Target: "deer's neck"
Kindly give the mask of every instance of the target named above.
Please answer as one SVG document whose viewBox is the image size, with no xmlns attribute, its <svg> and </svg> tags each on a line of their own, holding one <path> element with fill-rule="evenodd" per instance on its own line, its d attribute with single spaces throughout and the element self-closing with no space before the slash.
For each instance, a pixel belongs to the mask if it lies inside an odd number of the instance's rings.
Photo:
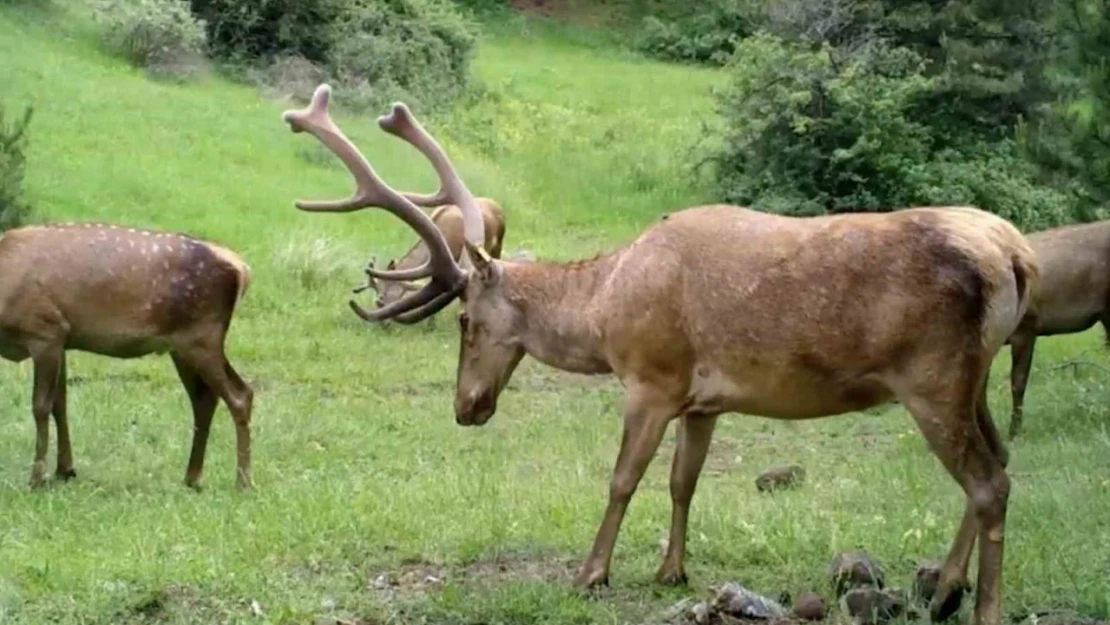
<svg viewBox="0 0 1110 625">
<path fill-rule="evenodd" d="M 591 260 L 562 264 L 537 262 L 505 265 L 505 287 L 510 300 L 522 315 L 521 339 L 526 352 L 543 363 L 565 371 L 590 374 L 608 373 L 612 370 L 604 352 L 603 337 L 594 312 L 594 299 L 612 268 L 612 256 L 602 256 Z"/>
</svg>

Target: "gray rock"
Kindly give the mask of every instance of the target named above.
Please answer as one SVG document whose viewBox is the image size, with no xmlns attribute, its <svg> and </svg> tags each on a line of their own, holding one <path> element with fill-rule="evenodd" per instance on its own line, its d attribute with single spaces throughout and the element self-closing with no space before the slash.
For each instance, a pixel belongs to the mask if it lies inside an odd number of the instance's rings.
<svg viewBox="0 0 1110 625">
<path fill-rule="evenodd" d="M 705 602 L 700 602 L 691 607 L 689 614 L 690 620 L 698 625 L 704 625 L 709 622 L 711 610 L 709 605 Z"/>
<path fill-rule="evenodd" d="M 739 584 L 729 583 L 721 588 L 713 602 L 713 609 L 725 615 L 739 618 L 754 619 L 776 619 L 788 615 L 787 611 L 779 604 L 773 600 L 753 592 Z"/>
<path fill-rule="evenodd" d="M 836 591 L 837 597 L 841 597 L 849 590 L 866 586 L 874 586 L 880 589 L 884 588 L 884 578 L 881 568 L 864 552 L 848 552 L 836 555 L 830 566 L 829 573 Z"/>
<path fill-rule="evenodd" d="M 906 606 L 906 599 L 900 591 L 893 589 L 887 589 L 881 590 L 873 586 L 850 589 L 842 599 L 843 608 L 853 619 L 857 625 L 880 625 L 900 616 L 904 613 Z"/>
<path fill-rule="evenodd" d="M 813 592 L 805 592 L 794 602 L 793 613 L 797 618 L 816 621 L 824 619 L 827 613 L 827 607 L 824 601 L 820 596 Z"/>
<path fill-rule="evenodd" d="M 804 481 L 805 475 L 805 470 L 801 466 L 795 465 L 788 465 L 769 469 L 756 478 L 755 483 L 758 491 L 763 492 L 771 492 L 777 490 L 797 487 Z"/>
<path fill-rule="evenodd" d="M 913 595 L 916 602 L 923 604 L 927 604 L 932 600 L 936 593 L 938 587 L 941 568 L 938 564 L 926 562 L 920 565 L 915 574 L 913 586 Z"/>
</svg>

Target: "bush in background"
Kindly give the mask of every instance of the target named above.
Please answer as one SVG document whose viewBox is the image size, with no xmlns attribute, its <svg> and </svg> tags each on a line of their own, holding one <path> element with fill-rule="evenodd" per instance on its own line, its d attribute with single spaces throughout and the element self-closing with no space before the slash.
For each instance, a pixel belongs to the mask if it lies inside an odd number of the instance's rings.
<svg viewBox="0 0 1110 625">
<path fill-rule="evenodd" d="M 469 65 L 476 41 L 471 23 L 446 0 L 352 0 L 349 7 L 333 27 L 333 37 L 328 60 L 329 73 L 341 84 L 352 90 L 348 105 L 380 107 L 394 100 L 402 100 L 418 110 L 429 110 L 455 99 L 468 84 Z"/>
<path fill-rule="evenodd" d="M 25 152 L 28 141 L 27 130 L 33 114 L 33 108 L 28 105 L 21 119 L 6 121 L 4 109 L 0 106 L 0 230 L 5 230 L 21 225 L 29 215 L 30 209 L 24 197 L 23 181 L 25 166 Z"/>
<path fill-rule="evenodd" d="M 732 55 L 740 41 L 754 32 L 756 25 L 754 20 L 755 6 L 751 0 L 711 0 L 683 14 L 669 15 L 665 12 L 644 17 L 635 46 L 638 50 L 651 56 L 665 60 L 720 65 L 724 65 Z"/>
<path fill-rule="evenodd" d="M 453 100 L 467 84 L 469 64 L 475 44 L 474 25 L 450 0 L 191 0 L 192 10 L 206 22 L 211 52 L 225 60 L 264 68 L 254 73 L 267 87 L 304 99 L 304 78 L 320 76 L 338 85 L 337 100 L 350 108 L 378 107 L 397 98 L 426 111 Z"/>
<path fill-rule="evenodd" d="M 104 25 L 104 42 L 107 47 L 136 67 L 175 73 L 187 73 L 205 53 L 206 39 L 203 21 L 194 17 L 186 0 L 99 0 L 93 4 L 95 18 Z"/>
<path fill-rule="evenodd" d="M 317 63 L 325 63 L 332 40 L 332 28 L 347 4 L 347 0 L 189 0 L 193 14 L 204 20 L 210 48 L 214 55 L 223 59 L 246 60 L 282 55 L 297 55 Z"/>
<path fill-rule="evenodd" d="M 1074 207 L 1063 192 L 1036 184 L 1032 165 L 1022 159 L 1012 139 L 988 141 L 974 135 L 955 145 L 949 128 L 932 126 L 920 113 L 920 102 L 934 93 L 940 76 L 928 73 L 926 60 L 910 48 L 894 46 L 880 39 L 861 40 L 849 48 L 788 41 L 763 32 L 742 42 L 729 66 L 731 81 L 717 96 L 724 129 L 722 144 L 714 156 L 721 195 L 730 201 L 780 213 L 806 215 L 854 211 L 886 211 L 921 204 L 972 204 L 1008 218 L 1024 228 L 1044 228 L 1077 219 Z"/>
<path fill-rule="evenodd" d="M 912 200 L 909 179 L 914 166 L 928 157 L 928 130 L 908 115 L 916 98 L 930 89 L 932 81 L 923 75 L 923 61 L 910 50 L 889 48 L 877 43 L 868 50 L 846 58 L 828 45 L 817 49 L 791 44 L 772 35 L 760 34 L 742 42 L 729 68 L 733 77 L 727 88 L 718 93 L 719 110 L 726 127 L 723 146 L 716 159 L 722 192 L 731 201 L 764 206 L 777 212 L 809 215 L 851 210 L 878 210 L 907 203 Z"/>
</svg>

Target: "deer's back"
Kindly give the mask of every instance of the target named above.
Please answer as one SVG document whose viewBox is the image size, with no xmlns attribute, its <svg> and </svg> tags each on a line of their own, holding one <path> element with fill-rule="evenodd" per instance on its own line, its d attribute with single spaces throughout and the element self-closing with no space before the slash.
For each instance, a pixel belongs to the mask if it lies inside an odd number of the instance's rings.
<svg viewBox="0 0 1110 625">
<path fill-rule="evenodd" d="M 1038 332 L 1045 334 L 1075 332 L 1088 328 L 1100 318 L 1110 305 L 1110 221 L 1063 227 L 1027 235 L 1040 263 L 1042 278 L 1035 293 L 1033 307 L 1038 317 Z"/>
<path fill-rule="evenodd" d="M 67 347 L 124 357 L 168 349 L 174 334 L 206 322 L 217 322 L 232 309 L 249 280 L 249 270 L 237 256 L 220 247 L 184 235 L 106 225 L 78 224 L 25 227 L 7 232 L 0 241 L 0 339 L 6 344 L 65 337 Z"/>
<path fill-rule="evenodd" d="M 916 355 L 945 344 L 963 350 L 986 341 L 986 327 L 998 313 L 1016 326 L 1016 311 L 994 311 L 1000 304 L 1017 307 L 1016 299 L 996 302 L 996 292 L 1008 285 L 1013 293 L 1011 246 L 1025 244 L 1015 229 L 1004 221 L 980 211 L 917 209 L 882 215 L 863 214 L 801 219 L 777 216 L 730 206 L 706 206 L 674 213 L 620 253 L 601 311 L 609 343 L 625 368 L 688 369 L 688 383 L 708 401 L 724 401 L 734 411 L 789 417 L 813 416 L 863 408 L 890 397 L 889 380 L 881 379 Z M 1012 327 L 994 329 L 994 335 L 1008 334 Z M 990 337 L 1000 345 L 1005 336 Z"/>
</svg>

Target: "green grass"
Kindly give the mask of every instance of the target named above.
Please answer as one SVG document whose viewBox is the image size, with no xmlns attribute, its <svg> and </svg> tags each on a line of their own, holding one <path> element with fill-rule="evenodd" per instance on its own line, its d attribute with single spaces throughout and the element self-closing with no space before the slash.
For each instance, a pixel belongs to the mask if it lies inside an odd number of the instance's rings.
<svg viewBox="0 0 1110 625">
<path fill-rule="evenodd" d="M 367 257 L 396 255 L 413 235 L 386 214 L 308 215 L 292 209 L 294 197 L 341 197 L 352 183 L 305 135 L 293 135 L 279 118 L 283 105 L 261 100 L 255 90 L 210 78 L 188 85 L 157 83 L 100 54 L 89 29 L 73 16 L 0 7 L 4 105 L 36 104 L 27 177 L 30 196 L 44 220 L 99 220 L 183 230 L 227 244 L 244 254 L 256 280 L 231 328 L 229 357 L 257 390 L 254 421 L 255 494 L 233 492 L 233 427 L 221 406 L 208 450 L 205 491 L 197 495 L 181 486 L 191 433 L 188 404 L 166 357 L 124 362 L 71 353 L 70 415 L 79 478 L 34 494 L 25 487 L 34 444 L 28 363 L 5 366 L 0 382 L 5 419 L 0 435 L 0 623 L 309 623 L 318 616 L 442 623 L 633 623 L 711 585 L 736 579 L 770 595 L 815 589 L 829 596 L 823 570 L 835 551 L 865 547 L 882 562 L 892 583 L 906 586 L 917 560 L 942 557 L 958 522 L 963 500 L 900 408 L 794 425 L 732 415 L 722 420 L 692 512 L 688 590 L 661 590 L 650 583 L 669 521 L 669 439 L 638 492 L 618 542 L 610 590 L 588 599 L 572 593 L 567 573 L 586 553 L 602 512 L 621 424 L 619 387 L 611 380 L 567 376 L 527 361 L 517 373 L 495 417 L 485 428 L 458 428 L 451 411 L 457 341 L 449 309 L 429 328 L 368 328 L 348 312 L 345 301 Z M 525 247 L 549 259 L 582 257 L 626 242 L 663 212 L 712 198 L 688 166 L 716 73 L 652 63 L 520 22 L 495 28 L 482 44 L 475 72 L 487 85 L 486 95 L 428 126 L 441 136 L 474 191 L 500 199 L 509 215 L 507 252 Z M 1105 618 L 1110 610 L 1110 442 L 1106 414 L 1106 372 L 1096 367 L 1057 369 L 1067 359 L 1107 364 L 1098 332 L 1041 341 L 1028 398 L 1026 435 L 1014 446 L 1005 579 L 1005 609 L 1014 616 L 1028 608 L 1063 607 Z M 339 119 L 386 179 L 400 187 L 430 189 L 434 176 L 413 150 L 377 130 L 371 119 Z M 755 494 L 752 479 L 764 468 L 788 461 L 804 465 L 810 477 L 802 489 L 770 497 Z M 1004 412 L 1004 362 L 998 363 L 991 400 Z M 373 582 L 382 573 L 405 582 L 391 600 Z M 414 586 L 429 574 L 447 581 L 424 592 Z"/>
</svg>

